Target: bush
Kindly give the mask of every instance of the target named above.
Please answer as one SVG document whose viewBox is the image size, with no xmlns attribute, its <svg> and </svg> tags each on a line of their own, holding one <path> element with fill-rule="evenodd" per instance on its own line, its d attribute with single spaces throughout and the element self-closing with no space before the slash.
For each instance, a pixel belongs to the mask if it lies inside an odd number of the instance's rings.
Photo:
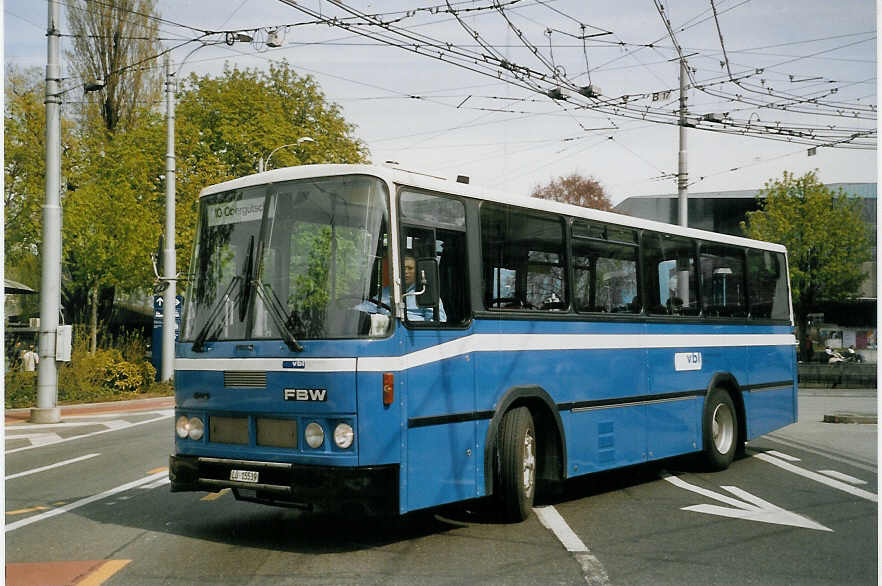
<svg viewBox="0 0 882 586">
<path fill-rule="evenodd" d="M 36 372 L 11 371 L 7 370 L 5 377 L 5 408 L 11 408 L 36 406 L 36 391 L 37 381 Z"/>
<path fill-rule="evenodd" d="M 141 367 L 134 363 L 126 361 L 120 361 L 108 365 L 104 371 L 104 378 L 102 384 L 104 388 L 114 393 L 137 392 L 145 383 Z"/>
<path fill-rule="evenodd" d="M 58 363 L 58 404 L 106 401 L 133 398 L 146 395 L 157 396 L 167 396 L 173 394 L 173 386 L 168 383 L 155 383 L 156 370 L 150 362 L 145 360 L 146 344 L 134 333 L 125 333 L 115 340 L 119 347 L 98 349 L 93 355 L 88 353 L 88 338 L 83 329 L 76 329 L 70 363 Z M 5 408 L 32 407 L 36 405 L 37 376 L 35 372 L 7 370 L 5 377 Z"/>
</svg>

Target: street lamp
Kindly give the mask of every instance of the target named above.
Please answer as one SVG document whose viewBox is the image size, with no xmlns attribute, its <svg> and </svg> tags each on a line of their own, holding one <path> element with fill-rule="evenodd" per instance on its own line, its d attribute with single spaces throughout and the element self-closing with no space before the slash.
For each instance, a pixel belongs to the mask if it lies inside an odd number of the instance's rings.
<svg viewBox="0 0 882 586">
<path fill-rule="evenodd" d="M 176 314 L 177 273 L 175 247 L 176 197 L 176 167 L 174 134 L 175 112 L 175 77 L 181 70 L 186 60 L 202 47 L 220 44 L 203 42 L 188 53 L 181 61 L 176 71 L 173 70 L 169 52 L 165 53 L 167 118 L 166 188 L 166 196 L 165 233 L 163 253 L 163 275 L 158 277 L 165 286 L 163 301 L 162 352 L 160 374 L 160 381 L 170 381 L 174 374 L 174 357 Z M 231 46 L 236 42 L 250 42 L 253 37 L 239 33 L 227 33 L 223 42 Z"/>
<path fill-rule="evenodd" d="M 297 146 L 303 143 L 314 143 L 315 141 L 312 137 L 307 136 L 299 138 L 295 143 L 293 143 L 282 145 L 274 149 L 265 157 L 261 157 L 259 160 L 259 172 L 264 172 L 269 161 L 273 154 L 279 150 L 286 147 Z"/>
</svg>

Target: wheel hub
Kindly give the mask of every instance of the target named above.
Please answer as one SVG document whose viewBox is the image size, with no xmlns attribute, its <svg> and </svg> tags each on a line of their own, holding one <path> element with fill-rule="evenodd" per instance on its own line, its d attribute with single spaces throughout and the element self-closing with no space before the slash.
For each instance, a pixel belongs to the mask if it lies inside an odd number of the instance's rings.
<svg viewBox="0 0 882 586">
<path fill-rule="evenodd" d="M 718 452 L 722 454 L 728 453 L 734 442 L 735 431 L 734 426 L 734 419 L 731 409 L 726 405 L 722 403 L 717 405 L 713 413 L 712 422 L 712 436 L 714 444 Z"/>
<path fill-rule="evenodd" d="M 535 445 L 535 441 L 529 430 L 525 433 L 524 440 L 523 477 L 523 486 L 525 494 L 530 494 L 534 485 L 535 471 L 535 455 L 534 451 Z"/>
</svg>

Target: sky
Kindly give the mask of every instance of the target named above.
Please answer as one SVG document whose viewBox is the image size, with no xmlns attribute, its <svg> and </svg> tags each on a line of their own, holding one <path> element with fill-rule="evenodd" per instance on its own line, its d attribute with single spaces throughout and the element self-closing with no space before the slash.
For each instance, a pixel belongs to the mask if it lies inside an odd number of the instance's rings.
<svg viewBox="0 0 882 586">
<path fill-rule="evenodd" d="M 184 77 L 191 72 L 213 75 L 228 66 L 264 69 L 285 58 L 299 73 L 313 76 L 368 147 L 372 162 L 396 161 L 399 167 L 443 177 L 470 176 L 471 184 L 523 195 L 557 177 L 578 173 L 598 180 L 614 204 L 630 196 L 677 192 L 679 56 L 685 56 L 691 70 L 687 120 L 699 127 L 685 131 L 689 192 L 757 189 L 788 171 L 798 174 L 817 169 L 823 183 L 877 181 L 877 150 L 821 146 L 809 157 L 810 145 L 767 138 L 793 138 L 787 131 L 841 138 L 876 129 L 876 6 L 872 0 L 713 0 L 620 0 L 614 3 L 579 0 L 389 0 L 344 0 L 343 5 L 358 14 L 376 15 L 389 26 L 338 26 L 333 22 L 363 22 L 332 1 L 298 0 L 295 6 L 275 0 L 159 0 L 160 37 Z M 3 5 L 5 63 L 19 67 L 46 67 L 47 1 L 6 0 Z M 219 42 L 225 35 L 203 32 L 248 30 L 253 42 L 200 46 L 194 39 Z M 272 48 L 265 43 L 271 30 L 277 30 L 283 46 Z M 590 85 L 595 94 L 586 98 L 575 91 Z M 852 142 L 874 147 L 874 136 Z M 557 87 L 565 101 L 547 95 Z M 732 134 L 737 129 L 750 131 L 751 137 Z M 70 32 L 62 15 L 62 33 Z"/>
</svg>

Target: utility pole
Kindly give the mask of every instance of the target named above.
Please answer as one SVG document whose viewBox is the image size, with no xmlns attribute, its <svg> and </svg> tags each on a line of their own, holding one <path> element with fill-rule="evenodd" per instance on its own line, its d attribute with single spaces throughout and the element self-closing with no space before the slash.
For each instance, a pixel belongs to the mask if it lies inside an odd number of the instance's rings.
<svg viewBox="0 0 882 586">
<path fill-rule="evenodd" d="M 687 161 L 686 150 L 686 140 L 687 110 L 686 106 L 687 98 L 686 93 L 688 72 L 685 58 L 680 58 L 680 74 L 679 78 L 680 86 L 679 109 L 679 145 L 678 168 L 677 182 L 678 188 L 678 210 L 679 208 L 678 220 L 679 226 L 688 227 Z"/>
<path fill-rule="evenodd" d="M 166 190 L 166 203 L 165 232 L 163 256 L 163 274 L 161 278 L 167 283 L 164 293 L 163 308 L 163 327 L 161 367 L 161 381 L 170 381 L 174 374 L 176 308 L 176 289 L 177 291 L 175 244 L 175 212 L 176 170 L 174 130 L 175 112 L 175 82 L 169 53 L 165 53 L 167 118 Z"/>
<path fill-rule="evenodd" d="M 60 42 L 60 32 L 57 27 L 60 17 L 59 0 L 49 0 L 48 5 L 46 85 L 45 96 L 46 118 L 45 147 L 45 197 L 42 216 L 42 270 L 41 274 L 38 383 L 36 408 L 31 409 L 30 421 L 37 423 L 56 423 L 60 421 L 60 410 L 57 406 L 57 392 L 56 335 L 61 296 L 61 220 L 60 193 L 60 109 L 61 105 L 59 52 Z"/>
</svg>

